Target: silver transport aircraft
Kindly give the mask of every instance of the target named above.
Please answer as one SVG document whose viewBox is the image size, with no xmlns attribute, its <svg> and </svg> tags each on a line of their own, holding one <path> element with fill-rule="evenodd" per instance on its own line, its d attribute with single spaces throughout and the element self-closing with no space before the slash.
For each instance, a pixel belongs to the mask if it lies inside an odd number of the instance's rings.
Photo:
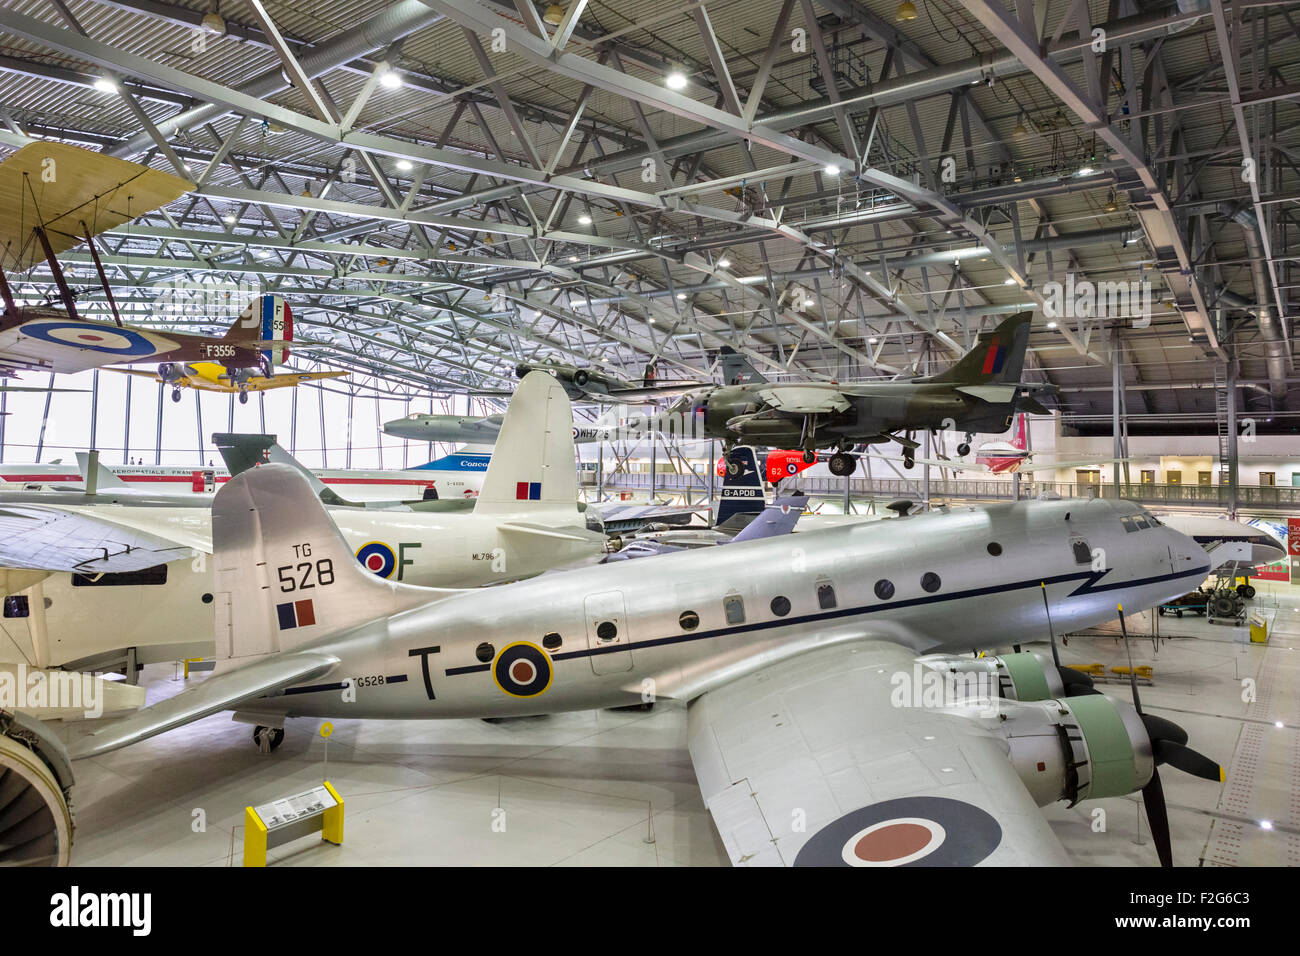
<svg viewBox="0 0 1300 956">
<path fill-rule="evenodd" d="M 911 704 L 898 690 L 916 675 L 968 669 L 971 650 L 1010 646 L 1115 618 L 1118 604 L 1145 609 L 1183 593 L 1206 575 L 1210 559 L 1193 540 L 1154 521 L 1134 534 L 1122 520 L 1146 512 L 1127 501 L 1024 501 L 966 507 L 568 571 L 480 591 L 417 588 L 365 573 L 302 476 L 274 463 L 239 474 L 217 494 L 213 509 L 218 628 L 216 673 L 197 686 L 72 741 L 73 759 L 106 753 L 225 709 L 254 725 L 264 747 L 288 718 L 479 718 L 603 708 L 660 699 L 687 702 L 689 750 L 704 797 L 733 864 L 757 865 L 1062 865 L 1070 862 L 1038 807 L 1142 791 L 1161 861 L 1170 863 L 1168 829 L 1157 764 L 1221 781 L 1221 767 L 1187 747 L 1187 734 L 1174 724 L 1094 691 L 1085 675 L 1026 652 L 978 661 L 997 678 L 998 690 L 941 706 Z"/>
</svg>

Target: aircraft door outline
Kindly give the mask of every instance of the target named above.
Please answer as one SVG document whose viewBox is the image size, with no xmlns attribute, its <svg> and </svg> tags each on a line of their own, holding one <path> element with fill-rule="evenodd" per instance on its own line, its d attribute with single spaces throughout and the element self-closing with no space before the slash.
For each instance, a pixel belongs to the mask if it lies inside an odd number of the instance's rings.
<svg viewBox="0 0 1300 956">
<path fill-rule="evenodd" d="M 630 671 L 633 666 L 628 619 L 623 592 L 618 589 L 589 595 L 584 600 L 585 623 L 588 649 L 593 652 L 589 656 L 593 673 L 599 676 Z"/>
</svg>

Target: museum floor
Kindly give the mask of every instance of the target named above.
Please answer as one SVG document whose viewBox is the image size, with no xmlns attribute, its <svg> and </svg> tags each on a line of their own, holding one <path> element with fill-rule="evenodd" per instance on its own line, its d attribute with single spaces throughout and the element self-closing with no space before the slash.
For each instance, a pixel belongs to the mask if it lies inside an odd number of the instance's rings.
<svg viewBox="0 0 1300 956">
<path fill-rule="evenodd" d="M 74 798 L 77 826 L 74 865 L 229 865 L 240 862 L 244 807 L 299 792 L 327 777 L 346 800 L 345 841 L 340 848 L 306 839 L 270 853 L 272 865 L 726 865 L 726 855 L 699 795 L 685 742 L 685 707 L 663 702 L 649 712 L 587 712 L 495 722 L 336 720 L 327 755 L 315 720 L 289 721 L 283 745 L 271 755 L 257 753 L 248 727 L 222 713 L 118 752 L 77 763 Z M 1134 663 L 1152 663 L 1155 684 L 1140 691 L 1146 708 L 1173 718 L 1189 732 L 1193 747 L 1225 764 L 1228 782 L 1215 786 L 1166 768 L 1163 774 L 1177 865 L 1300 865 L 1300 654 L 1300 588 L 1262 582 L 1255 606 L 1278 609 L 1270 643 L 1248 644 L 1246 629 L 1207 624 L 1202 618 L 1160 619 L 1162 641 L 1154 654 L 1150 638 L 1133 640 Z M 1079 865 L 1155 865 L 1156 859 L 1137 796 L 1050 807 L 1045 813 L 1060 839 Z M 1073 636 L 1061 653 L 1064 663 L 1100 663 L 1107 669 L 1125 662 L 1122 644 L 1104 634 Z M 184 687 L 171 666 L 153 665 L 142 673 L 151 703 Z M 1128 699 L 1128 685 L 1115 682 L 1102 689 Z M 1244 702 L 1244 679 L 1254 679 L 1254 702 Z M 1105 832 L 1094 832 L 1095 808 L 1103 808 Z M 1130 633 L 1149 633 L 1149 621 L 1135 620 Z"/>
</svg>

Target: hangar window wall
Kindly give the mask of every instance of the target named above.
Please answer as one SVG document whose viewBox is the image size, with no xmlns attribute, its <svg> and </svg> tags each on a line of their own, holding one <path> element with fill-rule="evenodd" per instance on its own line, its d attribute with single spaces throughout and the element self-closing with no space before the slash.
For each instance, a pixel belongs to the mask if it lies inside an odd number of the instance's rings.
<svg viewBox="0 0 1300 956">
<path fill-rule="evenodd" d="M 242 406 L 234 395 L 183 389 L 180 402 L 172 402 L 169 389 L 149 379 L 107 369 L 60 376 L 25 374 L 21 384 L 75 390 L 66 392 L 2 393 L 4 416 L 0 416 L 0 463 L 75 461 L 75 452 L 97 446 L 106 465 L 138 460 L 146 464 L 183 465 L 221 463 L 210 436 L 215 432 L 270 432 L 308 467 L 371 469 L 413 467 L 448 449 L 386 436 L 380 430 L 382 423 L 414 412 L 467 413 L 466 399 L 392 398 L 361 390 L 350 396 L 345 386 L 331 382 L 322 387 L 310 384 L 251 395 Z"/>
</svg>

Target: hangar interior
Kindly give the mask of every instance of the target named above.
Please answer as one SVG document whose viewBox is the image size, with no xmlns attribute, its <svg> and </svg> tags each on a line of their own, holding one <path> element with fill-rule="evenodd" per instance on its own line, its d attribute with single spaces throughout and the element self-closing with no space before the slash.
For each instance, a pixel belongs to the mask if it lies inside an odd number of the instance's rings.
<svg viewBox="0 0 1300 956">
<path fill-rule="evenodd" d="M 1138 608 L 1122 641 L 1113 622 L 1056 631 L 1062 661 L 1127 701 L 1129 671 L 1144 669 L 1140 697 L 1225 768 L 1226 783 L 1169 771 L 1163 776 L 1174 862 L 1185 867 L 1300 864 L 1300 663 L 1300 396 L 1295 361 L 1300 125 L 1300 4 L 1260 0 L 705 0 L 313 0 L 5 0 L 0 6 L 0 170 L 30 147 L 60 144 L 164 173 L 180 194 L 140 213 L 130 180 L 86 195 L 65 242 L 47 216 L 81 168 L 75 152 L 1 184 L 6 309 L 0 356 L 0 390 L 0 494 L 103 493 L 106 483 L 211 493 L 228 480 L 218 433 L 269 435 L 340 497 L 357 501 L 394 475 L 392 498 L 478 495 L 415 470 L 486 449 L 530 369 L 549 370 L 572 404 L 577 492 L 588 512 L 615 505 L 694 509 L 697 529 L 723 486 L 733 445 L 791 449 L 789 478 L 759 485 L 770 496 L 798 489 L 821 518 L 940 514 L 1027 501 L 1131 502 L 1170 525 L 1225 518 L 1272 534 L 1278 554 L 1236 561 L 1200 603 Z M 285 722 L 268 754 L 224 710 L 117 752 L 77 760 L 75 864 L 237 864 L 249 807 L 328 778 L 348 800 L 349 842 L 271 851 L 272 864 L 719 865 L 745 861 L 693 770 L 685 696 L 644 706 L 411 720 L 342 718 L 328 742 L 313 717 Z M 150 609 L 149 581 L 77 591 L 94 574 L 147 574 L 141 567 L 43 566 L 35 559 L 6 568 L 3 666 L 119 670 L 151 705 L 217 678 L 185 622 Z M 766 382 L 753 430 L 783 410 L 782 386 L 888 386 L 945 374 L 982 348 L 999 375 L 1010 319 L 1029 314 L 1013 407 L 994 427 L 920 422 L 817 442 L 818 411 L 783 442 L 731 422 L 725 434 L 654 428 L 699 391 L 728 383 L 729 360 Z M 1072 863 L 1115 866 L 1157 863 L 1146 790 L 1048 806 L 1044 820 Z M 101 360 L 60 371 L 23 351 L 23 309 L 97 323 Z M 124 362 L 136 344 L 190 333 L 210 351 L 269 308 L 253 361 L 206 374 L 197 358 Z M 399 428 L 426 417 L 493 426 L 486 437 Z M 408 571 L 401 549 L 356 554 L 382 576 Z M 49 501 L 17 498 L 0 531 L 14 533 Z M 203 541 L 183 537 L 163 562 L 203 562 Z M 151 651 L 99 632 L 150 628 Z M 94 727 L 62 719 L 54 736 L 72 746 Z M 539 477 L 519 473 L 520 500 L 548 495 Z M 848 477 L 821 452 L 854 450 Z M 194 585 L 208 617 L 220 588 Z M 1220 592 L 1242 597 L 1227 614 L 1213 610 Z M 159 524 L 124 522 L 156 543 Z M 59 604 L 96 591 L 68 618 Z M 72 340 L 47 325 L 56 349 Z"/>
</svg>

